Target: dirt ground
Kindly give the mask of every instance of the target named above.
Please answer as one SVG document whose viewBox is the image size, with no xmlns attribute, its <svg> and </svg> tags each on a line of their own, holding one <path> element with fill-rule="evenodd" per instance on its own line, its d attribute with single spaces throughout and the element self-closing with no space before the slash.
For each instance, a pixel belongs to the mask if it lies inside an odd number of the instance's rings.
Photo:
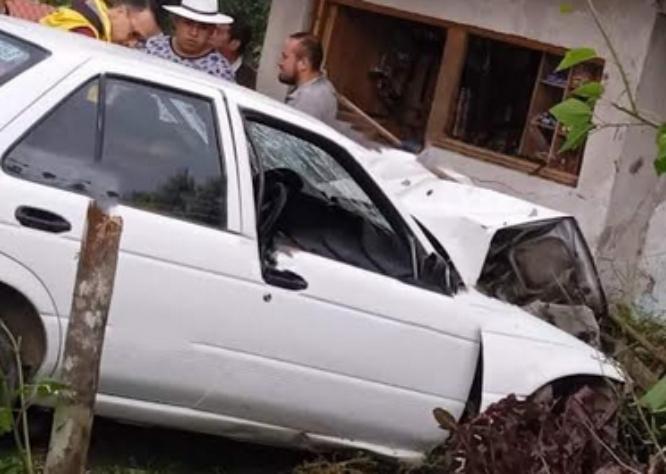
<svg viewBox="0 0 666 474">
<path fill-rule="evenodd" d="M 314 455 L 299 451 L 241 443 L 222 438 L 179 431 L 121 424 L 107 419 L 95 418 L 89 461 L 90 474 L 238 474 L 289 473 L 296 466 L 305 460 L 312 459 Z M 37 459 L 44 458 L 48 445 L 48 420 L 42 417 L 37 417 L 36 427 L 33 437 L 33 451 Z M 0 456 L 8 453 L 11 448 L 11 437 L 1 440 Z"/>
</svg>

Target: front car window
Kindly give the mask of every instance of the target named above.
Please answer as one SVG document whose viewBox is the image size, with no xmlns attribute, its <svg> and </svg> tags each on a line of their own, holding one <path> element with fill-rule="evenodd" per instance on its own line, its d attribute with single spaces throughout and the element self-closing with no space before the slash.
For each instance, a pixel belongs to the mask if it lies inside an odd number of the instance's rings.
<svg viewBox="0 0 666 474">
<path fill-rule="evenodd" d="M 414 277 L 413 254 L 404 235 L 400 234 L 359 182 L 340 162 L 333 153 L 314 142 L 281 128 L 254 121 L 247 121 L 247 133 L 264 175 L 264 189 L 258 218 L 260 239 L 269 239 L 274 247 L 287 246 L 388 276 L 407 280 Z M 261 226 L 266 221 L 272 222 L 270 226 Z"/>
<path fill-rule="evenodd" d="M 259 123 L 249 122 L 249 131 L 252 138 L 252 142 L 260 155 L 264 171 L 282 168 L 290 169 L 298 173 L 308 184 L 303 190 L 312 194 L 320 194 L 323 198 L 343 207 L 349 211 L 370 221 L 387 231 L 392 233 L 392 227 L 369 197 L 344 168 L 329 154 L 319 147 L 305 140 Z"/>
</svg>

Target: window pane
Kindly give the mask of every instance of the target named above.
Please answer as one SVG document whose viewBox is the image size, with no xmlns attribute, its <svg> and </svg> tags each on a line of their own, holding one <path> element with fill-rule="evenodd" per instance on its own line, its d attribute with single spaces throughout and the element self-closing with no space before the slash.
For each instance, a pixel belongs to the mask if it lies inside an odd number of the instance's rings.
<svg viewBox="0 0 666 474">
<path fill-rule="evenodd" d="M 3 163 L 3 167 L 8 173 L 37 182 L 79 192 L 89 192 L 92 183 L 97 180 L 97 173 L 93 168 L 95 145 L 98 87 L 95 79 L 83 86 L 61 103 L 29 132 L 8 154 Z"/>
<path fill-rule="evenodd" d="M 315 144 L 280 130 L 256 123 L 249 123 L 248 134 L 266 174 L 264 200 L 261 204 L 260 210 L 279 205 L 279 215 L 275 222 L 259 239 L 269 239 L 269 247 L 284 245 L 363 269 L 402 279 L 408 279 L 413 276 L 412 255 L 406 241 L 392 226 L 361 186 L 333 156 Z M 280 205 L 272 180 L 287 177 L 289 190 L 286 201 Z M 275 169 L 291 171 L 278 173 L 272 178 L 270 171 Z M 300 177 L 301 183 L 292 177 L 288 178 L 294 172 Z"/>
<path fill-rule="evenodd" d="M 451 135 L 467 143 L 505 154 L 514 155 L 518 154 L 541 58 L 541 52 L 482 37 L 471 35 L 463 73 L 454 122 L 450 131 Z"/>
<path fill-rule="evenodd" d="M 375 224 L 387 230 L 392 231 L 390 225 L 368 196 L 341 165 L 325 151 L 309 142 L 276 129 L 257 123 L 250 123 L 249 128 L 250 135 L 260 157 L 264 170 L 287 168 L 299 174 L 306 182 L 305 192 L 312 191 L 321 193 L 329 200 L 335 200 L 337 204 L 358 215 L 370 220 Z"/>
<path fill-rule="evenodd" d="M 0 33 L 0 86 L 47 56 L 47 53 L 36 47 L 2 33 Z"/>
<path fill-rule="evenodd" d="M 108 192 L 119 197 L 121 201 L 129 205 L 198 223 L 214 226 L 226 226 L 226 181 L 223 173 L 212 104 L 202 99 L 121 80 L 109 80 L 107 86 L 104 140 L 102 156 L 102 168 L 108 179 Z"/>
</svg>

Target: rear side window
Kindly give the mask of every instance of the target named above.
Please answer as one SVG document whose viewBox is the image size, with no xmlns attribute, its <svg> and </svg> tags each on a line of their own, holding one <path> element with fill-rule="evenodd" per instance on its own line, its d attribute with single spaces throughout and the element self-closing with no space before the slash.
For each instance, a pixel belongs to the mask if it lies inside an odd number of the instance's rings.
<svg viewBox="0 0 666 474">
<path fill-rule="evenodd" d="M 92 183 L 96 181 L 98 173 L 94 167 L 98 94 L 98 81 L 94 80 L 86 84 L 61 103 L 44 119 L 38 123 L 8 155 L 4 162 L 4 169 L 12 175 L 73 191 L 86 192 Z"/>
<path fill-rule="evenodd" d="M 0 32 L 0 86 L 7 82 L 46 57 L 48 53 L 30 44 Z"/>
<path fill-rule="evenodd" d="M 227 194 L 226 179 L 218 137 L 214 106 L 209 99 L 153 85 L 106 76 L 103 81 L 97 78 L 85 84 L 65 99 L 50 113 L 36 124 L 5 156 L 2 168 L 9 174 L 24 179 L 97 198 L 110 196 L 129 206 L 198 224 L 220 228 L 226 227 Z"/>
</svg>

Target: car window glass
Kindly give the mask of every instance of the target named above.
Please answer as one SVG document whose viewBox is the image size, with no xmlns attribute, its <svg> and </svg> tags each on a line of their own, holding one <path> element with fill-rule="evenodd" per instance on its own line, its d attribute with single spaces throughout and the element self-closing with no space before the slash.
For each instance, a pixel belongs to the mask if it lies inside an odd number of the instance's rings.
<svg viewBox="0 0 666 474">
<path fill-rule="evenodd" d="M 294 135 L 282 131 L 256 122 L 249 122 L 248 131 L 261 161 L 264 171 L 273 169 L 286 168 L 298 173 L 308 185 L 303 189 L 321 193 L 329 200 L 334 200 L 339 205 L 354 213 L 371 220 L 374 224 L 392 232 L 391 226 L 370 198 L 343 167 L 329 154 L 319 147 Z"/>
<path fill-rule="evenodd" d="M 96 79 L 87 83 L 60 103 L 13 147 L 2 162 L 4 170 L 15 176 L 91 196 L 117 198 L 124 204 L 200 224 L 221 227 L 226 226 L 226 181 L 218 143 L 217 128 L 212 104 L 204 99 L 148 85 L 117 79 L 107 79 L 104 90 L 105 100 L 102 108 L 99 100 L 100 82 Z M 97 130 L 98 115 L 102 117 L 103 134 Z"/>
<path fill-rule="evenodd" d="M 410 279 L 413 275 L 412 253 L 403 234 L 398 233 L 361 185 L 336 157 L 315 143 L 281 129 L 248 120 L 247 131 L 265 178 L 256 181 L 264 187 L 258 212 L 261 252 L 269 252 L 282 246 L 300 250 L 362 269 L 401 279 Z M 266 261 L 270 265 L 271 259 L 269 255 Z"/>
<path fill-rule="evenodd" d="M 3 163 L 3 168 L 9 173 L 27 179 L 73 191 L 86 192 L 95 180 L 97 172 L 93 166 L 94 161 L 98 94 L 97 80 L 86 84 L 68 97 L 43 119 L 9 152 Z"/>
<path fill-rule="evenodd" d="M 148 210 L 213 226 L 224 226 L 226 222 L 226 182 L 222 166 L 212 104 L 202 99 L 127 81 L 113 79 L 108 81 L 106 92 L 104 143 L 102 149 L 102 168 L 109 179 L 107 192 L 118 196 L 122 202 Z"/>
<path fill-rule="evenodd" d="M 0 32 L 0 85 L 8 81 L 16 76 L 48 55 L 46 52 L 36 47 Z"/>
</svg>

